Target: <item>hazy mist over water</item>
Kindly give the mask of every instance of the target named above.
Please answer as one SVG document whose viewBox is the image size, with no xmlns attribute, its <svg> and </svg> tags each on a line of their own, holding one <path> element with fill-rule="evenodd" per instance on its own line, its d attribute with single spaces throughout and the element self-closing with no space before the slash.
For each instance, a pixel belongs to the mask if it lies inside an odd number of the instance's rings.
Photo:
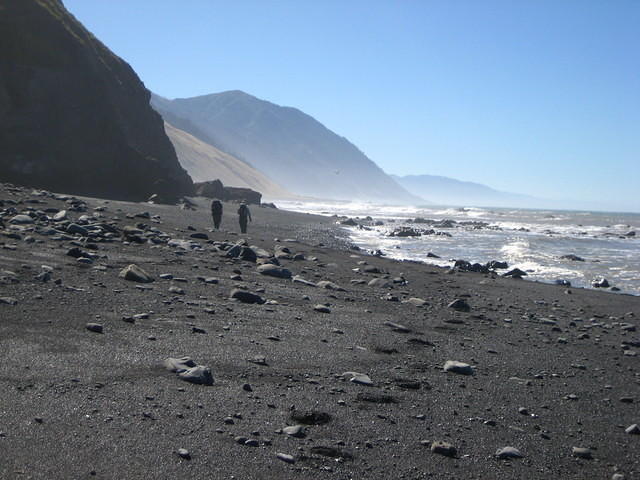
<svg viewBox="0 0 640 480">
<path fill-rule="evenodd" d="M 485 263 L 492 260 L 507 261 L 510 268 L 516 267 L 528 272 L 527 279 L 553 283 L 557 280 L 566 280 L 576 287 L 590 287 L 595 279 L 606 278 L 612 286 L 620 288 L 622 292 L 640 295 L 640 214 L 546 210 L 509 209 L 388 206 L 354 203 L 318 202 L 277 202 L 281 208 L 327 215 L 343 215 L 363 218 L 367 216 L 383 221 L 384 225 L 362 228 L 344 226 L 355 244 L 369 250 L 381 249 L 389 258 L 415 260 L 441 266 L 451 266 L 454 259 L 463 259 L 471 262 Z M 390 237 L 389 233 L 398 227 L 432 228 L 428 225 L 408 223 L 406 221 L 417 217 L 435 220 L 449 219 L 458 222 L 486 222 L 487 226 L 482 228 L 472 225 L 444 228 L 432 227 L 437 231 L 446 232 L 452 235 L 425 235 L 418 237 Z M 559 257 L 572 254 L 585 261 L 566 260 Z M 440 259 L 428 257 L 429 252 L 438 255 Z M 635 231 L 639 235 L 627 237 L 627 233 Z"/>
</svg>

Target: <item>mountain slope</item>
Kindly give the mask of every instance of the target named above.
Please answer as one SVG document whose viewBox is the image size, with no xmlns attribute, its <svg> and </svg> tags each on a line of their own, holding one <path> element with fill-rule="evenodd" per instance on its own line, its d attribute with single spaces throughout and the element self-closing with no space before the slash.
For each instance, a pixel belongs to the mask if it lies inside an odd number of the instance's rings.
<svg viewBox="0 0 640 480">
<path fill-rule="evenodd" d="M 168 100 L 153 95 L 152 104 L 168 121 L 177 116 L 188 122 L 190 126 L 178 125 L 182 129 L 247 162 L 287 189 L 298 194 L 324 198 L 362 200 L 399 203 L 414 203 L 422 201 L 401 187 L 350 142 L 329 130 L 313 118 L 294 108 L 279 106 L 239 91 L 231 91 L 222 93 L 183 99 Z M 199 129 L 196 134 L 191 128 Z"/>
<path fill-rule="evenodd" d="M 102 44 L 67 11 L 60 0 L 10 0 L 0 2 L 0 136 L 0 180 L 63 192 L 120 199 L 143 200 L 155 193 L 168 200 L 191 193 L 194 185 L 188 175 L 180 166 L 172 146 L 164 131 L 161 117 L 149 106 L 150 94 L 131 67 Z"/>
<path fill-rule="evenodd" d="M 521 207 L 537 206 L 548 203 L 547 201 L 526 195 L 499 191 L 482 184 L 471 182 L 462 181 L 447 177 L 428 175 L 419 175 L 399 176 L 391 175 L 396 181 L 412 193 L 428 199 L 439 204 L 467 206 Z"/>
<path fill-rule="evenodd" d="M 181 165 L 191 176 L 196 183 L 216 179 L 220 179 L 225 186 L 247 187 L 255 190 L 270 198 L 289 198 L 292 194 L 273 182 L 264 175 L 249 165 L 230 155 L 225 153 L 189 134 L 165 122 L 165 130 L 175 149 Z"/>
</svg>

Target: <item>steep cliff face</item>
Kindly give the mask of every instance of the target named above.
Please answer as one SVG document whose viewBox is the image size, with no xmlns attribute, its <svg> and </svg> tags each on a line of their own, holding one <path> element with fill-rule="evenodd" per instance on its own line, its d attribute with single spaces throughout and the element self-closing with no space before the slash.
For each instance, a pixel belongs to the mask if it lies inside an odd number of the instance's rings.
<svg viewBox="0 0 640 480">
<path fill-rule="evenodd" d="M 0 8 L 0 180 L 63 192 L 111 198 L 141 200 L 155 193 L 169 201 L 193 191 L 192 179 L 180 166 L 172 145 L 165 133 L 162 119 L 149 105 L 150 94 L 131 67 L 102 44 L 67 11 L 59 0 L 1 0 Z"/>
</svg>

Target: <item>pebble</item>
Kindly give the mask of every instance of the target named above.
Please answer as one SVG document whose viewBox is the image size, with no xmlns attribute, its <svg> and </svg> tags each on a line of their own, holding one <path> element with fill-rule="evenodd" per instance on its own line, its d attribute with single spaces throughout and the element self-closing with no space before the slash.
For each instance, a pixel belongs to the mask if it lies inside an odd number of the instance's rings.
<svg viewBox="0 0 640 480">
<path fill-rule="evenodd" d="M 178 373 L 178 377 L 187 382 L 202 385 L 213 385 L 214 381 L 211 371 L 208 367 L 199 365 Z"/>
<path fill-rule="evenodd" d="M 425 299 L 413 297 L 406 300 L 406 303 L 409 303 L 418 307 L 420 307 L 425 305 L 428 303 Z"/>
<path fill-rule="evenodd" d="M 469 364 L 461 362 L 449 360 L 445 362 L 444 368 L 443 366 L 444 371 L 466 375 L 473 375 L 474 371 L 472 367 Z"/>
<path fill-rule="evenodd" d="M 457 450 L 452 444 L 442 441 L 434 441 L 430 447 L 431 452 L 443 455 L 449 457 L 456 457 Z"/>
<path fill-rule="evenodd" d="M 514 447 L 507 446 L 497 450 L 495 455 L 498 459 L 521 458 L 523 457 L 522 453 Z"/>
<path fill-rule="evenodd" d="M 178 448 L 177 454 L 182 458 L 188 460 L 192 459 L 191 458 L 190 452 L 187 449 L 181 448 L 179 450 Z"/>
<path fill-rule="evenodd" d="M 2 304 L 14 306 L 18 303 L 17 299 L 16 299 L 12 297 L 0 297 L 0 304 Z"/>
<path fill-rule="evenodd" d="M 640 426 L 637 424 L 633 424 L 626 428 L 625 431 L 628 434 L 633 434 L 637 435 L 640 434 Z"/>
<path fill-rule="evenodd" d="M 235 289 L 230 292 L 230 297 L 239 301 L 243 303 L 254 304 L 262 304 L 266 302 L 262 297 L 258 295 L 244 290 L 239 289 Z"/>
<path fill-rule="evenodd" d="M 572 447 L 572 454 L 573 456 L 585 459 L 591 459 L 592 457 L 592 453 L 590 449 L 589 448 L 579 447 Z"/>
<path fill-rule="evenodd" d="M 87 323 L 86 325 L 86 329 L 92 332 L 99 333 L 103 333 L 103 325 L 102 325 L 98 323 Z"/>
<path fill-rule="evenodd" d="M 373 385 L 373 382 L 369 376 L 365 374 L 354 372 L 349 371 L 342 374 L 341 376 L 344 378 L 348 378 L 350 382 L 362 385 L 371 386 Z"/>
<path fill-rule="evenodd" d="M 317 287 L 331 290 L 340 291 L 345 291 L 345 289 L 334 283 L 333 282 L 324 280 L 317 283 Z"/>
<path fill-rule="evenodd" d="M 20 215 L 16 215 L 9 220 L 9 223 L 14 224 L 29 224 L 34 223 L 34 221 L 29 215 L 19 214 Z"/>
<path fill-rule="evenodd" d="M 276 457 L 282 461 L 283 461 L 287 463 L 295 463 L 295 458 L 291 455 L 283 453 L 276 453 Z"/>
<path fill-rule="evenodd" d="M 261 274 L 278 278 L 283 278 L 288 279 L 292 278 L 292 273 L 288 269 L 271 264 L 264 264 L 257 267 L 257 271 Z"/>
<path fill-rule="evenodd" d="M 469 312 L 471 308 L 470 307 L 466 300 L 462 299 L 457 299 L 448 304 L 448 307 L 458 311 Z"/>
<path fill-rule="evenodd" d="M 316 311 L 322 313 L 331 313 L 331 309 L 330 308 L 326 306 L 321 304 L 318 304 L 313 307 L 314 311 Z"/>
<path fill-rule="evenodd" d="M 387 321 L 383 323 L 385 324 L 383 325 L 390 327 L 393 331 L 401 333 L 410 333 L 411 329 L 403 325 L 396 323 L 388 321 Z"/>
<path fill-rule="evenodd" d="M 141 268 L 134 264 L 132 264 L 122 269 L 118 276 L 124 279 L 130 281 L 141 283 L 149 283 L 153 282 L 153 277 Z"/>
<path fill-rule="evenodd" d="M 290 436 L 296 437 L 299 438 L 303 438 L 306 434 L 305 428 L 301 425 L 295 425 L 291 426 L 283 427 L 282 432 Z"/>
</svg>

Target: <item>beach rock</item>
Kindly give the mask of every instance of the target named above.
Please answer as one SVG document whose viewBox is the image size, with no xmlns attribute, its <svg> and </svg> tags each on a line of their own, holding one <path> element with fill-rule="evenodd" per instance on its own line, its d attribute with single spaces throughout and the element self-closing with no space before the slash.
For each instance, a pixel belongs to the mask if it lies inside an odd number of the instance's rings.
<svg viewBox="0 0 640 480">
<path fill-rule="evenodd" d="M 300 425 L 295 425 L 291 426 L 283 427 L 282 432 L 287 435 L 298 438 L 302 438 L 306 436 L 306 432 L 304 426 Z"/>
<path fill-rule="evenodd" d="M 428 303 L 425 299 L 413 297 L 408 299 L 405 303 L 409 303 L 415 306 L 420 307 L 421 307 L 428 304 Z"/>
<path fill-rule="evenodd" d="M 584 258 L 582 258 L 576 255 L 572 254 L 567 254 L 569 255 L 564 255 L 560 256 L 560 259 L 583 262 L 585 261 Z"/>
<path fill-rule="evenodd" d="M 423 233 L 421 230 L 413 228 L 407 227 L 400 227 L 395 229 L 388 234 L 388 236 L 393 237 L 420 237 Z"/>
<path fill-rule="evenodd" d="M 390 327 L 393 331 L 401 333 L 409 333 L 413 330 L 400 324 L 388 321 L 384 321 L 383 325 Z"/>
<path fill-rule="evenodd" d="M 524 276 L 527 276 L 527 273 L 517 268 L 515 268 L 511 270 L 502 275 L 505 277 L 511 277 L 517 279 L 518 279 Z"/>
<path fill-rule="evenodd" d="M 464 312 L 468 312 L 470 311 L 470 307 L 466 300 L 462 299 L 457 299 L 448 304 L 448 308 L 451 308 L 455 310 Z"/>
<path fill-rule="evenodd" d="M 66 229 L 67 233 L 72 234 L 78 234 L 85 237 L 88 235 L 89 231 L 85 228 L 75 223 L 72 223 L 68 225 Z"/>
<path fill-rule="evenodd" d="M 373 382 L 369 376 L 365 374 L 349 371 L 351 372 L 346 372 L 341 375 L 344 378 L 348 379 L 350 382 L 362 385 L 368 386 L 372 386 Z"/>
<path fill-rule="evenodd" d="M 331 420 L 331 415 L 325 412 L 315 410 L 303 411 L 297 410 L 293 410 L 290 415 L 290 419 L 295 422 L 299 424 L 308 425 L 321 425 L 329 423 Z"/>
<path fill-rule="evenodd" d="M 185 290 L 179 287 L 175 286 L 171 286 L 169 289 L 169 292 L 175 294 L 179 295 L 183 295 L 185 294 Z"/>
<path fill-rule="evenodd" d="M 264 264 L 257 267 L 257 270 L 260 274 L 274 277 L 288 279 L 292 278 L 292 273 L 288 269 L 271 264 Z"/>
<path fill-rule="evenodd" d="M 388 280 L 383 278 L 375 278 L 370 281 L 369 280 L 368 286 L 372 287 L 381 288 L 390 288 L 394 285 Z"/>
<path fill-rule="evenodd" d="M 34 219 L 28 215 L 23 214 L 19 214 L 12 217 L 9 221 L 9 223 L 13 224 L 22 225 L 30 224 L 34 223 Z"/>
<path fill-rule="evenodd" d="M 592 453 L 590 449 L 589 448 L 579 447 L 572 447 L 572 455 L 579 458 L 588 459 L 592 459 Z"/>
<path fill-rule="evenodd" d="M 503 269 L 507 269 L 508 267 L 508 263 L 506 262 L 493 260 L 493 261 L 488 262 L 486 265 L 488 269 L 492 270 Z"/>
<path fill-rule="evenodd" d="M 203 385 L 213 385 L 213 378 L 210 369 L 205 366 L 197 365 L 180 372 L 178 372 L 178 377 L 183 380 L 191 383 Z"/>
<path fill-rule="evenodd" d="M 330 281 L 325 280 L 317 283 L 318 288 L 322 288 L 330 290 L 341 291 L 345 291 L 345 289 L 334 283 Z"/>
<path fill-rule="evenodd" d="M 244 290 L 238 289 L 233 289 L 230 294 L 230 298 L 236 299 L 243 303 L 254 304 L 262 304 L 266 302 L 262 297 L 258 295 Z"/>
<path fill-rule="evenodd" d="M 465 375 L 473 375 L 474 371 L 472 367 L 469 364 L 461 362 L 449 360 L 445 362 L 443 369 L 447 372 L 450 372 Z"/>
<path fill-rule="evenodd" d="M 89 253 L 85 252 L 79 248 L 77 247 L 73 247 L 67 251 L 66 255 L 77 259 L 80 258 L 87 258 L 91 255 Z"/>
<path fill-rule="evenodd" d="M 636 435 L 640 434 L 640 427 L 638 424 L 635 424 L 631 425 L 625 429 L 625 433 L 629 434 L 633 434 Z"/>
<path fill-rule="evenodd" d="M 141 268 L 134 264 L 132 264 L 122 269 L 118 276 L 128 281 L 140 283 L 150 283 L 154 281 L 153 277 Z"/>
<path fill-rule="evenodd" d="M 606 278 L 598 278 L 600 279 L 596 279 L 592 284 L 593 287 L 598 288 L 607 288 L 611 286 Z"/>
<path fill-rule="evenodd" d="M 497 450 L 495 455 L 499 459 L 505 459 L 522 458 L 523 456 L 521 452 L 516 448 L 509 446 L 507 446 Z"/>
<path fill-rule="evenodd" d="M 190 238 L 202 240 L 208 240 L 209 238 L 207 234 L 202 232 L 197 232 L 190 235 Z"/>
<path fill-rule="evenodd" d="M 365 265 L 363 268 L 363 272 L 373 274 L 378 274 L 382 273 L 380 269 L 377 267 L 373 265 Z"/>
<path fill-rule="evenodd" d="M 451 444 L 447 442 L 441 441 L 433 441 L 430 447 L 431 452 L 449 457 L 455 457 L 457 453 L 457 449 Z"/>
<path fill-rule="evenodd" d="M 97 333 L 103 333 L 103 325 L 96 323 L 87 323 L 86 325 L 86 329 L 92 332 Z"/>
<path fill-rule="evenodd" d="M 190 357 L 187 356 L 179 358 L 169 358 L 164 361 L 164 365 L 166 369 L 172 372 L 176 373 L 180 373 L 185 371 L 196 366 L 196 364 Z"/>
<path fill-rule="evenodd" d="M 465 260 L 456 260 L 454 264 L 454 268 L 461 271 L 464 271 L 480 273 L 488 273 L 489 269 L 487 265 L 482 265 L 478 263 L 471 264 L 471 263 Z"/>
<path fill-rule="evenodd" d="M 296 276 L 293 276 L 292 281 L 295 283 L 299 283 L 304 285 L 313 287 L 317 287 L 317 284 L 307 280 L 302 277 L 298 275 L 294 275 Z"/>
<path fill-rule="evenodd" d="M 291 464 L 295 463 L 295 458 L 291 455 L 283 453 L 276 453 L 276 456 L 278 459 L 287 463 L 291 463 Z"/>
<path fill-rule="evenodd" d="M 0 304 L 15 306 L 18 302 L 17 299 L 16 299 L 12 297 L 0 297 Z"/>
<path fill-rule="evenodd" d="M 319 304 L 318 304 L 313 307 L 313 309 L 316 311 L 322 313 L 331 313 L 331 309 L 325 305 Z"/>
<path fill-rule="evenodd" d="M 188 450 L 183 448 L 179 448 L 177 452 L 178 456 L 186 460 L 190 460 L 191 458 L 191 456 Z"/>
</svg>

